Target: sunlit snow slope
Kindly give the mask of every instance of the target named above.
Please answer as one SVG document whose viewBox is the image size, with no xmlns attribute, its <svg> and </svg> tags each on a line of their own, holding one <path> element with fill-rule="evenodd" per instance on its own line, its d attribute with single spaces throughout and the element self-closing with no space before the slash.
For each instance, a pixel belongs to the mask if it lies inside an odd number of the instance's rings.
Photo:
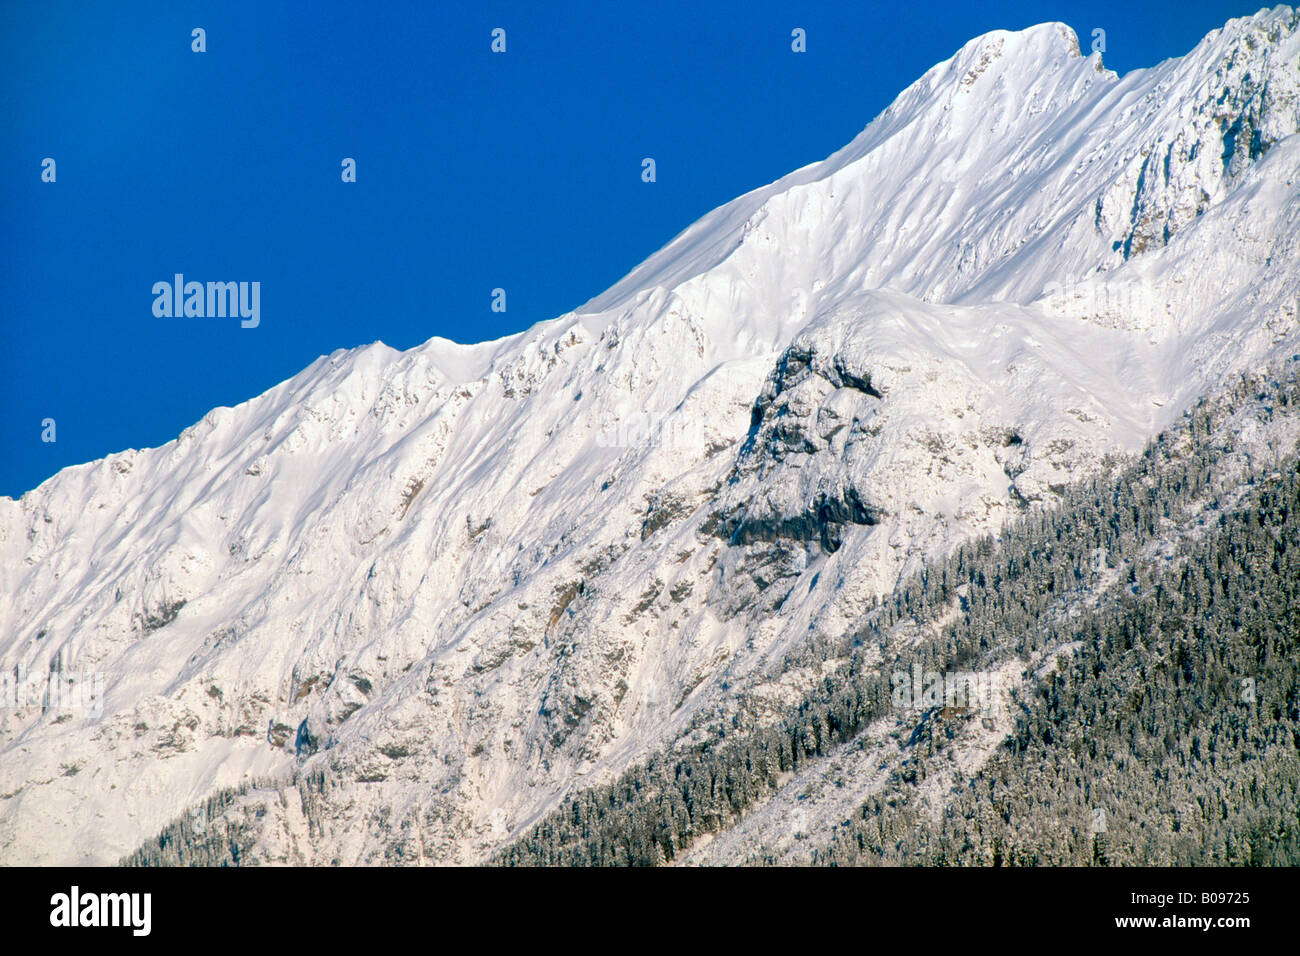
<svg viewBox="0 0 1300 956">
<path fill-rule="evenodd" d="M 438 338 L 402 354 L 379 344 L 323 357 L 291 380 L 233 409 L 216 409 L 170 444 L 67 469 L 18 501 L 0 498 L 0 664 L 13 676 L 103 678 L 103 710 L 31 706 L 0 709 L 0 862 L 111 863 L 218 788 L 320 770 L 332 781 L 315 831 L 292 800 L 271 802 L 253 861 L 473 862 L 549 808 L 566 791 L 612 774 L 745 688 L 782 696 L 793 688 L 763 685 L 763 663 L 813 637 L 849 629 L 865 604 L 921 561 L 1054 495 L 1109 452 L 1134 451 L 1204 391 L 1300 348 L 1300 16 L 1281 6 L 1214 31 L 1188 55 L 1118 79 L 1060 23 L 982 36 L 924 75 L 838 154 L 712 211 L 611 289 L 574 312 L 502 341 L 467 347 Z"/>
</svg>

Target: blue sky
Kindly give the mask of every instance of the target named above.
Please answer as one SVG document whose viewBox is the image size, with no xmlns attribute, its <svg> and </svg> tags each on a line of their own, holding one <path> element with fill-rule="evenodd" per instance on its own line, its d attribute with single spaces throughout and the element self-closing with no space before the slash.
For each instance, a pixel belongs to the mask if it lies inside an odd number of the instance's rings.
<svg viewBox="0 0 1300 956">
<path fill-rule="evenodd" d="M 164 444 L 215 406 L 238 404 L 294 374 L 321 354 L 378 340 L 405 349 L 438 334 L 466 342 L 495 338 L 568 311 L 599 293 L 709 209 L 841 147 L 915 78 L 979 33 L 1059 19 L 1074 27 L 1087 49 L 1093 28 L 1106 29 L 1106 63 L 1121 73 L 1185 53 L 1208 31 L 1259 4 L 1184 0 L 1178 2 L 806 3 L 533 3 L 15 2 L 0 5 L 1 207 L 6 251 L 0 277 L 0 494 L 18 497 L 63 467 L 127 448 Z M 179 272 L 196 281 L 260 281 L 261 325 L 244 330 L 237 319 L 156 318 L 151 287 Z M 342 158 L 357 159 L 357 183 L 340 181 Z M 507 53 L 492 54 L 490 32 L 506 29 Z M 791 53 L 790 32 L 807 31 L 807 53 Z M 657 182 L 641 182 L 642 158 L 656 159 Z M 491 311 L 492 289 L 507 289 L 507 312 Z M 190 51 L 194 27 L 206 30 L 206 53 Z M 40 181 L 45 157 L 56 159 L 57 182 Z M 41 441 L 45 418 L 56 420 L 56 442 Z"/>
</svg>

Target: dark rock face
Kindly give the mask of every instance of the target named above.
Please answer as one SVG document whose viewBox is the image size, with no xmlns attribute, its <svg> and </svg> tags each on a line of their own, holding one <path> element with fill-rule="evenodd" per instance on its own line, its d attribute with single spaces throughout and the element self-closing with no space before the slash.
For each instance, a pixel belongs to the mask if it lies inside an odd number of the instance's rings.
<svg viewBox="0 0 1300 956">
<path fill-rule="evenodd" d="M 296 754 L 301 757 L 312 755 L 319 750 L 319 740 L 312 732 L 308 718 L 304 719 L 298 727 L 295 745 Z"/>
<path fill-rule="evenodd" d="M 848 487 L 838 496 L 819 494 L 804 511 L 794 514 L 751 517 L 744 513 L 724 517 L 714 525 L 715 533 L 737 547 L 759 542 L 775 543 L 795 541 L 805 543 L 816 543 L 824 553 L 834 553 L 842 544 L 842 529 L 845 524 L 872 525 L 877 524 L 882 512 L 864 500 L 855 488 Z"/>
<path fill-rule="evenodd" d="M 753 406 L 750 430 L 720 497 L 700 531 L 727 542 L 729 555 L 720 572 L 731 584 L 724 613 L 767 612 L 779 607 L 811 560 L 841 549 L 848 526 L 875 526 L 886 514 L 853 480 L 845 462 L 871 437 L 871 424 L 879 413 L 886 392 L 873 381 L 871 368 L 842 351 L 819 351 L 815 344 L 796 341 L 781 355 Z"/>
<path fill-rule="evenodd" d="M 797 343 L 785 350 L 755 403 L 751 417 L 751 429 L 729 481 L 733 486 L 748 477 L 763 480 L 773 476 L 778 467 L 805 469 L 815 457 L 839 457 L 833 439 L 846 425 L 856 434 L 885 396 L 873 383 L 870 369 L 859 367 L 841 352 L 827 355 Z M 816 545 L 825 553 L 833 553 L 841 546 L 843 525 L 876 525 L 884 511 L 869 501 L 857 487 L 850 486 L 816 491 L 798 508 L 773 509 L 750 500 L 713 516 L 706 529 L 737 547 L 759 542 L 797 542 Z M 863 414 L 846 421 L 833 413 L 828 426 L 826 398 L 844 388 L 857 393 Z"/>
</svg>

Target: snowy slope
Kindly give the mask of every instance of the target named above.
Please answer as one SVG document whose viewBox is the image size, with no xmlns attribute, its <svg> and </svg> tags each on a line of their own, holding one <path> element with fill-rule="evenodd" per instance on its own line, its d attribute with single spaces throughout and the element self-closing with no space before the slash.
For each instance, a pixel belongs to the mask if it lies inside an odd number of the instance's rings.
<svg viewBox="0 0 1300 956">
<path fill-rule="evenodd" d="M 574 312 L 498 342 L 465 347 L 438 338 L 402 354 L 379 344 L 322 358 L 289 381 L 234 409 L 216 409 L 170 444 L 67 469 L 18 501 L 0 498 L 0 664 L 13 673 L 103 676 L 103 713 L 32 706 L 0 710 L 0 862 L 112 862 L 220 786 L 325 770 L 324 831 L 312 833 L 288 800 L 266 814 L 256 859 L 316 862 L 473 861 L 553 805 L 562 792 L 614 773 L 744 687 L 789 692 L 767 682 L 763 665 L 803 641 L 849 628 L 864 604 L 920 561 L 1053 495 L 1111 451 L 1133 451 L 1203 392 L 1300 345 L 1300 16 L 1281 6 L 1214 31 L 1187 56 L 1118 79 L 1060 23 L 981 36 L 917 81 L 840 153 L 713 211 L 605 293 Z"/>
</svg>

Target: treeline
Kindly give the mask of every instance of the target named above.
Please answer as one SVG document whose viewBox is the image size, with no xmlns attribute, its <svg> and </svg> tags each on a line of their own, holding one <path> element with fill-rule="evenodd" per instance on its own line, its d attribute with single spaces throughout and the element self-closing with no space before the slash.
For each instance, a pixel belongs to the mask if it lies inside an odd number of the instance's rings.
<svg viewBox="0 0 1300 956">
<path fill-rule="evenodd" d="M 252 842 L 249 824 L 241 818 L 231 819 L 226 815 L 250 790 L 249 786 L 220 790 L 163 829 L 162 832 L 120 862 L 121 866 L 237 866 Z"/>
<path fill-rule="evenodd" d="M 1237 510 L 1221 515 L 1207 537 L 1186 551 L 1171 572 L 1151 579 L 1140 573 L 1137 584 L 1080 622 L 1076 636 L 1084 645 L 1070 663 L 1033 690 L 1012 736 L 980 773 L 961 787 L 937 823 L 916 808 L 915 788 L 896 778 L 885 794 L 868 802 L 814 858 L 830 864 L 891 863 L 1013 865 L 1294 865 L 1300 861 L 1300 503 L 1300 478 L 1294 458 L 1281 473 L 1258 484 Z M 933 753 L 918 752 L 912 776 L 943 755 L 940 739 Z"/>
<path fill-rule="evenodd" d="M 228 867 L 247 865 L 255 852 L 272 801 L 298 800 L 308 825 L 309 837 L 315 839 L 323 835 L 321 806 L 328 781 L 324 771 L 295 774 L 289 783 L 266 780 L 249 781 L 240 786 L 220 790 L 166 826 L 162 831 L 120 862 L 120 866 L 205 866 Z"/>
<path fill-rule="evenodd" d="M 1300 859 L 1295 846 L 1297 759 L 1295 680 L 1296 599 L 1294 458 L 1281 477 L 1256 483 L 1229 514 L 1220 509 L 1225 457 L 1235 452 L 1228 418 L 1246 408 L 1264 425 L 1280 414 L 1293 415 L 1299 394 L 1293 365 L 1280 378 L 1262 383 L 1244 379 L 1215 401 L 1203 401 L 1129 464 L 1109 462 L 1092 478 L 1066 490 L 1059 508 L 1030 514 L 1007 528 L 999 541 L 977 540 L 927 568 L 872 610 L 855 633 L 823 646 L 809 645 L 786 661 L 788 668 L 848 658 L 777 722 L 753 727 L 737 713 L 627 772 L 614 783 L 580 792 L 497 854 L 492 861 L 506 865 L 650 865 L 673 861 L 703 834 L 723 831 L 776 789 L 782 779 L 851 740 L 873 721 L 892 713 L 888 675 L 916 664 L 935 673 L 982 669 L 1079 641 L 1079 657 L 1027 700 L 1013 735 L 979 776 L 965 783 L 939 825 L 918 811 L 916 789 L 952 734 L 952 725 L 921 714 L 907 760 L 878 799 L 869 802 L 816 857 L 826 863 L 1271 862 Z M 1211 515 L 1200 544 L 1163 557 L 1155 545 L 1176 539 L 1197 513 Z M 956 620 L 902 655 L 897 631 L 931 624 L 957 606 Z M 1255 704 L 1240 696 L 1253 678 Z"/>
</svg>

